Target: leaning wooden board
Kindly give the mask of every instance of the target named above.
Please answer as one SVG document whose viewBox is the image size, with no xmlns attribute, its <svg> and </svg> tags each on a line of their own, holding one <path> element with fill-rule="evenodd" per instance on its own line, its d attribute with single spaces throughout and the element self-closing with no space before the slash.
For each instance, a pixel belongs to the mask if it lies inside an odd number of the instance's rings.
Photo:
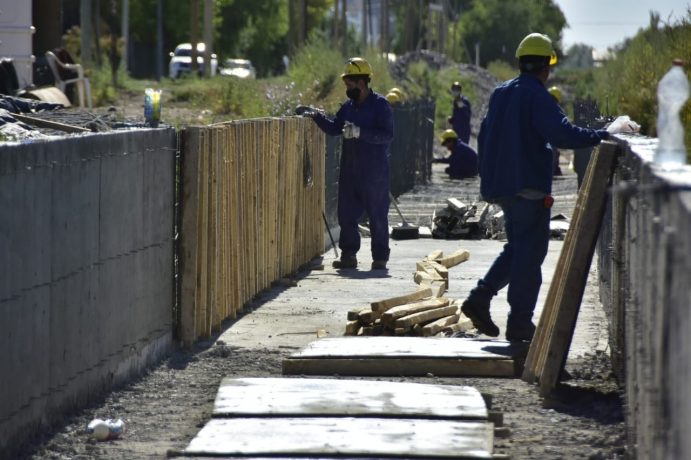
<svg viewBox="0 0 691 460">
<path fill-rule="evenodd" d="M 493 450 L 493 424 L 484 422 L 408 419 L 354 418 L 350 417 L 338 418 L 321 417 L 317 418 L 256 418 L 213 419 L 202 429 L 185 450 L 185 455 L 194 456 L 324 456 L 380 458 L 385 457 L 479 459 L 491 459 Z"/>
<path fill-rule="evenodd" d="M 514 361 L 520 362 L 526 348 L 522 346 L 513 345 L 506 341 L 453 338 L 407 337 L 344 337 L 340 338 L 326 338 L 310 343 L 302 350 L 283 360 L 283 375 L 294 375 L 389 376 L 422 376 L 430 374 L 441 376 L 474 376 L 515 377 L 520 370 Z"/>
<path fill-rule="evenodd" d="M 460 419 L 473 420 L 486 420 L 488 416 L 485 402 L 478 390 L 473 387 L 452 385 L 435 385 L 416 383 L 384 381 L 305 378 L 224 378 L 217 394 L 213 410 L 213 417 L 260 416 L 351 416 Z"/>
</svg>

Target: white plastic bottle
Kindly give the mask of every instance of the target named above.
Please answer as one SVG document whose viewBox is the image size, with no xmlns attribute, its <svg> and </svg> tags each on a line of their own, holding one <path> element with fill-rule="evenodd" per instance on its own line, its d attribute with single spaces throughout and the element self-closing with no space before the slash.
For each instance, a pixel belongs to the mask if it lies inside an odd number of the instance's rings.
<svg viewBox="0 0 691 460">
<path fill-rule="evenodd" d="M 658 145 L 654 160 L 665 169 L 674 169 L 679 166 L 686 164 L 686 151 L 684 143 L 684 130 L 679 113 L 689 96 L 689 83 L 683 68 L 683 62 L 679 59 L 674 59 L 672 67 L 659 82 L 657 87 L 658 113 L 657 125 Z"/>
</svg>

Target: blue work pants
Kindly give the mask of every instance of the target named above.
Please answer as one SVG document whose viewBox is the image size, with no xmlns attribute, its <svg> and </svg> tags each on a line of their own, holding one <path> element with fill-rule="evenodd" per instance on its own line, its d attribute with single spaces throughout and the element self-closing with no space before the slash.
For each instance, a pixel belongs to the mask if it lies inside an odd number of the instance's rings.
<svg viewBox="0 0 691 460">
<path fill-rule="evenodd" d="M 508 325 L 524 325 L 532 319 L 542 281 L 541 266 L 547 253 L 550 233 L 549 225 L 550 217 L 550 209 L 545 206 L 542 199 L 529 199 L 516 196 L 498 201 L 504 213 L 507 243 L 486 274 L 478 283 L 478 287 L 470 295 L 485 296 L 486 302 L 500 290 L 508 285 L 508 302 L 510 306 Z"/>
<path fill-rule="evenodd" d="M 361 162 L 355 162 L 353 158 L 345 160 L 342 164 L 338 193 L 338 219 L 340 227 L 339 246 L 342 252 L 342 257 L 355 256 L 360 249 L 361 241 L 358 226 L 359 220 L 365 213 L 368 217 L 371 236 L 371 245 L 372 259 L 379 261 L 388 261 L 390 253 L 388 220 L 389 196 L 388 160 L 382 154 L 381 158 L 367 158 L 367 162 L 362 161 L 363 155 L 358 158 Z"/>
</svg>

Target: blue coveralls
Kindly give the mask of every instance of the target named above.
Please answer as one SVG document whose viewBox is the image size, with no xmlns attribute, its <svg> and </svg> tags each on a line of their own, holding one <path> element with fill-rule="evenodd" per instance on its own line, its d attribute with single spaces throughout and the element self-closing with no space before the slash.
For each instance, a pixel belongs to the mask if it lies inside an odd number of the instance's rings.
<svg viewBox="0 0 691 460">
<path fill-rule="evenodd" d="M 340 167 L 338 199 L 338 219 L 340 227 L 339 245 L 343 257 L 356 256 L 361 244 L 358 228 L 358 221 L 364 213 L 368 214 L 371 236 L 371 248 L 373 261 L 388 261 L 390 252 L 389 243 L 388 213 L 389 205 L 389 168 L 387 152 L 393 137 L 393 118 L 391 106 L 384 97 L 372 91 L 360 106 L 350 99 L 344 103 L 333 120 L 319 114 L 314 119 L 318 126 L 328 135 L 341 135 L 346 120 L 360 127 L 360 134 L 358 139 L 343 139 L 343 146 Z"/>
<path fill-rule="evenodd" d="M 504 212 L 505 226 L 508 241 L 484 277 L 470 295 L 487 301 L 501 289 L 508 285 L 508 301 L 511 308 L 507 327 L 520 327 L 531 321 L 542 280 L 541 267 L 548 249 L 550 210 L 544 203 L 544 198 L 551 194 L 553 157 L 549 145 L 565 148 L 581 148 L 596 145 L 608 137 L 607 131 L 580 128 L 572 124 L 538 78 L 529 74 L 522 74 L 517 78 L 503 83 L 495 89 L 490 99 L 488 112 L 482 123 L 478 138 L 479 170 L 481 181 L 481 194 L 488 201 L 498 203 Z"/>
<path fill-rule="evenodd" d="M 461 140 L 467 144 L 469 143 L 470 135 L 471 107 L 469 100 L 464 96 L 462 95 L 457 98 L 461 100 L 454 99 L 451 120 L 452 129 L 453 129 Z M 459 105 L 463 105 L 460 108 Z"/>
<path fill-rule="evenodd" d="M 445 170 L 449 175 L 451 179 L 462 179 L 478 176 L 478 160 L 477 153 L 467 144 L 461 140 L 457 139 L 450 156 L 436 161 L 443 163 L 447 163 L 450 165 Z"/>
</svg>

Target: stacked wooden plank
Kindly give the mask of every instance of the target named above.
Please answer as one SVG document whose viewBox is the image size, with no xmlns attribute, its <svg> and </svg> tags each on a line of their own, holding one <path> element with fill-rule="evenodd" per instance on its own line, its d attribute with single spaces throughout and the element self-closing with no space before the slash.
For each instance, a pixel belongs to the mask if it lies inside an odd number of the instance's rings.
<svg viewBox="0 0 691 460">
<path fill-rule="evenodd" d="M 321 254 L 325 245 L 321 213 L 323 206 L 325 136 L 311 120 L 297 117 L 237 121 L 202 127 L 189 127 L 182 131 L 182 183 L 180 189 L 181 226 L 180 233 L 181 256 L 180 261 L 181 283 L 179 320 L 181 338 L 187 345 L 218 330 L 223 319 L 235 317 L 238 311 L 259 292 Z"/>
<path fill-rule="evenodd" d="M 615 167 L 616 160 L 620 149 L 616 144 L 604 143 L 592 154 L 578 197 L 571 225 L 567 233 L 557 266 L 537 328 L 526 359 L 522 379 L 531 383 L 539 381 L 541 394 L 548 395 L 556 386 L 565 363 L 572 338 L 592 258 L 596 245 L 605 207 L 607 188 Z"/>
<path fill-rule="evenodd" d="M 493 458 L 495 425 L 482 395 L 474 387 L 384 381 L 288 378 L 225 378 L 221 384 L 213 409 L 213 417 L 201 430 L 184 451 L 186 457 L 202 458 L 215 457 L 268 458 L 431 458 L 484 459 Z"/>
<path fill-rule="evenodd" d="M 442 251 L 438 250 L 431 253 L 421 261 L 416 263 L 416 270 L 413 275 L 413 280 L 418 286 L 417 290 L 403 295 L 372 302 L 369 307 L 348 311 L 348 321 L 346 325 L 345 335 L 433 336 L 467 330 L 473 325 L 461 312 L 458 302 L 443 296 L 448 288 L 448 269 L 469 259 L 469 251 L 459 250 L 445 258 Z"/>
</svg>

